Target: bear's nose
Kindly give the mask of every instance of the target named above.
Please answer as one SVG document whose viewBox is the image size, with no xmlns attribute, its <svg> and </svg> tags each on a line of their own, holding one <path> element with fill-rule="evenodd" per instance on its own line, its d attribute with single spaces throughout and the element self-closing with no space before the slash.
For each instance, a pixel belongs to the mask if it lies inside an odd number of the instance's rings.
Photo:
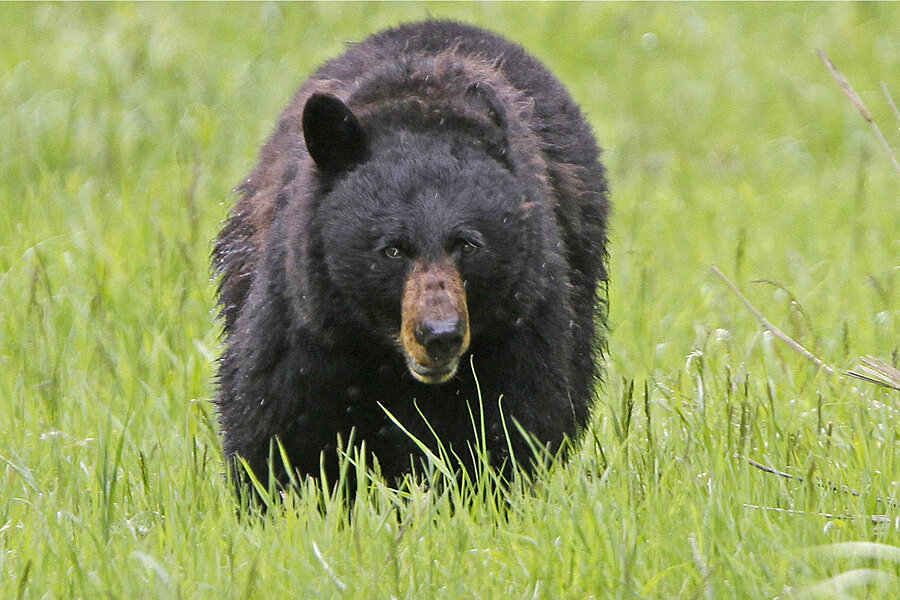
<svg viewBox="0 0 900 600">
<path fill-rule="evenodd" d="M 415 328 L 415 338 L 425 349 L 430 359 L 437 363 L 446 363 L 457 356 L 464 341 L 463 322 L 458 318 L 454 317 L 449 319 L 429 321 L 425 321 Z"/>
</svg>

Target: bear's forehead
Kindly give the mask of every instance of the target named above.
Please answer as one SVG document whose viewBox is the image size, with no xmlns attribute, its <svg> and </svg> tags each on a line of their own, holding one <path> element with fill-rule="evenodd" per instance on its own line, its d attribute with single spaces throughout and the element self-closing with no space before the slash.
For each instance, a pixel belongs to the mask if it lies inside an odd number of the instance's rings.
<svg viewBox="0 0 900 600">
<path fill-rule="evenodd" d="M 362 193 L 371 192 L 381 195 L 389 195 L 396 199 L 410 203 L 428 202 L 450 191 L 467 191 L 469 195 L 478 193 L 485 196 L 495 195 L 505 189 L 496 187 L 502 180 L 507 188 L 514 182 L 508 171 L 487 155 L 466 149 L 457 148 L 439 140 L 430 145 L 427 139 L 421 140 L 421 144 L 400 144 L 382 149 L 374 148 L 370 159 L 360 166 L 356 172 L 349 175 L 348 182 L 352 186 L 365 188 L 357 191 Z"/>
<path fill-rule="evenodd" d="M 476 169 L 447 172 L 447 170 L 422 168 L 401 168 L 386 176 L 381 172 L 372 177 L 361 171 L 355 181 L 349 182 L 347 190 L 337 190 L 333 205 L 335 210 L 340 210 L 339 206 L 352 201 L 356 210 L 381 218 L 394 218 L 402 221 L 431 222 L 452 226 L 456 224 L 489 218 L 493 215 L 509 213 L 516 208 L 516 195 L 503 180 L 489 172 L 480 172 Z"/>
</svg>

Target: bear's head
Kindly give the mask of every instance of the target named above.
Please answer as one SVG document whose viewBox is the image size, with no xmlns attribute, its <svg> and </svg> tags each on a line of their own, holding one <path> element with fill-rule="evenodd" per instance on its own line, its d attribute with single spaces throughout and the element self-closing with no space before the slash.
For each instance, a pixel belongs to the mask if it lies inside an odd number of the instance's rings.
<svg viewBox="0 0 900 600">
<path fill-rule="evenodd" d="M 546 249 L 559 246 L 558 232 L 547 227 L 546 202 L 540 200 L 541 194 L 504 159 L 504 152 L 485 142 L 483 134 L 467 126 L 465 120 L 441 127 L 440 122 L 401 112 L 366 120 L 333 95 L 313 94 L 306 103 L 303 115 L 304 140 L 321 186 L 311 211 L 330 298 L 348 317 L 346 327 L 357 330 L 361 340 L 373 336 L 399 349 L 413 378 L 427 384 L 440 384 L 452 379 L 465 353 L 479 340 L 505 335 L 519 324 L 549 288 L 538 283 L 553 275 L 544 256 L 560 254 Z M 503 126 L 495 115 L 487 115 L 492 127 Z M 422 117 L 422 106 L 413 108 Z"/>
</svg>

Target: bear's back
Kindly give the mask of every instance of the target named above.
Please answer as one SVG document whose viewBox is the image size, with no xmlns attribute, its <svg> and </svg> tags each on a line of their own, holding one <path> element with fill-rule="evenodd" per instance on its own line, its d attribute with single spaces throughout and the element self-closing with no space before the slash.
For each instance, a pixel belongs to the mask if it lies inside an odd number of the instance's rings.
<svg viewBox="0 0 900 600">
<path fill-rule="evenodd" d="M 301 98 L 305 100 L 304 89 L 322 81 L 340 81 L 351 85 L 384 63 L 403 63 L 404 59 L 421 60 L 423 56 L 440 55 L 449 51 L 458 56 L 491 63 L 510 85 L 532 99 L 537 131 L 545 143 L 545 148 L 555 153 L 554 158 L 562 162 L 587 165 L 596 162 L 599 153 L 593 136 L 578 107 L 559 80 L 536 59 L 519 46 L 490 31 L 474 26 L 451 21 L 434 20 L 404 25 L 376 34 L 360 43 L 351 45 L 347 52 L 323 65 L 301 89 L 291 107 L 293 113 L 299 115 L 302 110 Z"/>
</svg>

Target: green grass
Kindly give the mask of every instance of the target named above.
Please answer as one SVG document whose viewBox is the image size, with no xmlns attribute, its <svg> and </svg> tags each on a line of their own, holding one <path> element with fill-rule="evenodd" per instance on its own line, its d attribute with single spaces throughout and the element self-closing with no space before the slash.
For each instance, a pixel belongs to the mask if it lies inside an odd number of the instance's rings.
<svg viewBox="0 0 900 600">
<path fill-rule="evenodd" d="M 900 333 L 900 180 L 865 122 L 842 94 L 814 52 L 821 46 L 857 88 L 897 151 L 898 125 L 877 87 L 882 79 L 900 99 L 900 10 L 896 4 L 695 4 L 475 4 L 417 5 L 0 5 L 0 394 L 0 598 L 647 598 L 896 597 L 900 573 L 900 396 L 895 392 L 822 372 L 767 334 L 708 267 L 717 263 L 773 322 L 826 361 L 846 370 L 866 353 L 896 363 Z M 492 27 L 525 45 L 567 82 L 601 139 L 613 189 L 611 327 L 608 379 L 582 449 L 526 491 L 513 490 L 503 511 L 476 493 L 467 504 L 452 500 L 457 491 L 413 486 L 401 494 L 373 481 L 351 512 L 311 487 L 259 519 L 241 518 L 226 484 L 211 398 L 218 335 L 208 263 L 211 243 L 231 201 L 230 191 L 253 166 L 256 152 L 298 83 L 318 64 L 371 31 L 428 14 L 455 17 Z M 738 456 L 759 461 L 806 481 L 764 473 Z"/>
</svg>

